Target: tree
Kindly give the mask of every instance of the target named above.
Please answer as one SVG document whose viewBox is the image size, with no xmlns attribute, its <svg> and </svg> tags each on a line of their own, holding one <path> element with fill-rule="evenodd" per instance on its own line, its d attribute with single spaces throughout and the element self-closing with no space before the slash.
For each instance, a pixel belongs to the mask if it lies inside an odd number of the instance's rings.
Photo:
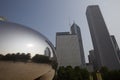
<svg viewBox="0 0 120 80">
<path fill-rule="evenodd" d="M 109 72 L 108 80 L 120 80 L 120 72 L 117 70 L 113 70 Z"/>
<path fill-rule="evenodd" d="M 110 80 L 108 79 L 109 75 L 109 71 L 107 67 L 101 67 L 100 72 L 103 80 Z"/>
<path fill-rule="evenodd" d="M 77 80 L 82 80 L 82 78 L 80 70 L 81 70 L 79 66 L 76 66 L 74 69 L 75 75 L 77 78 Z"/>
<path fill-rule="evenodd" d="M 9 53 L 7 54 L 4 56 L 5 55 L 0 55 L 0 60 L 11 61 L 15 61 L 13 62 L 17 61 L 28 62 L 26 61 L 30 60 L 30 53 L 27 54 L 23 53 L 19 54 L 21 53 L 15 53 L 17 54 L 13 53 L 11 54 Z"/>
<path fill-rule="evenodd" d="M 77 67 L 73 68 L 71 66 L 63 67 L 64 66 L 60 67 L 59 68 L 57 72 L 58 72 L 58 78 L 57 76 L 58 80 L 89 80 L 89 74 L 87 70 L 85 69 L 80 69 L 80 67 L 76 66 Z"/>
<path fill-rule="evenodd" d="M 31 59 L 31 54 L 29 53 L 26 54 L 26 59 L 29 60 Z"/>
<path fill-rule="evenodd" d="M 50 62 L 49 57 L 42 55 L 36 54 L 36 55 L 32 57 L 32 61 L 38 63 L 49 63 L 50 65 L 51 61 Z"/>
<path fill-rule="evenodd" d="M 0 60 L 3 60 L 4 55 L 0 54 Z"/>
<path fill-rule="evenodd" d="M 65 69 L 67 78 L 69 80 L 75 80 L 76 76 L 75 75 L 74 70 L 71 66 L 67 66 Z"/>
<path fill-rule="evenodd" d="M 89 71 L 88 73 L 87 69 L 83 68 L 85 69 L 80 69 L 80 72 L 83 80 L 89 80 Z"/>
<path fill-rule="evenodd" d="M 66 74 L 65 68 L 66 67 L 63 66 L 59 67 L 59 68 L 57 72 L 57 80 L 68 80 Z"/>
</svg>

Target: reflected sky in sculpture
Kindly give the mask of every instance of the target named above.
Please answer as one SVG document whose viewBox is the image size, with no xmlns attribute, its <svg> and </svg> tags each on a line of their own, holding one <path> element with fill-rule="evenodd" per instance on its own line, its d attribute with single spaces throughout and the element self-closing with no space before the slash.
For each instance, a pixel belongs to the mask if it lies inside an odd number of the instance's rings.
<svg viewBox="0 0 120 80">
<path fill-rule="evenodd" d="M 43 55 L 47 47 L 50 49 L 51 52 L 52 50 L 50 46 L 46 41 L 47 39 L 41 34 L 32 29 L 26 27 L 22 25 L 18 24 L 5 21 L 0 21 L 0 54 L 15 53 L 19 52 L 22 53 L 31 53 L 31 56 L 34 56 L 36 54 L 41 54 Z M 53 56 L 52 54 L 51 56 Z"/>
</svg>

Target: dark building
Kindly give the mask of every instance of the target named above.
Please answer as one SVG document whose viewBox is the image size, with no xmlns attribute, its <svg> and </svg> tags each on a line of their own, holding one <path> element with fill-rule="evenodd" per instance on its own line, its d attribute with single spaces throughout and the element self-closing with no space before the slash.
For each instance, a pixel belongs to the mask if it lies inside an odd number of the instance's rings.
<svg viewBox="0 0 120 80">
<path fill-rule="evenodd" d="M 88 57 L 89 63 L 93 64 L 95 60 L 94 50 L 90 50 L 89 53 Z"/>
<path fill-rule="evenodd" d="M 80 29 L 77 25 L 77 24 L 74 23 L 71 27 L 71 33 L 69 32 L 57 32 L 56 35 L 56 50 L 58 62 L 58 66 L 69 66 L 71 65 L 72 67 L 79 66 L 83 68 L 85 67 L 85 60 L 83 48 L 81 36 Z"/>
<path fill-rule="evenodd" d="M 117 54 L 116 54 L 120 60 L 120 50 L 116 40 L 114 35 L 111 35 L 111 37 L 114 47 L 117 52 Z"/>
<path fill-rule="evenodd" d="M 95 55 L 95 51 L 94 50 L 90 50 L 89 53 L 88 57 L 89 63 L 93 65 L 93 69 L 96 70 L 97 64 Z"/>
<path fill-rule="evenodd" d="M 86 14 L 88 22 L 91 35 L 94 49 L 95 53 L 95 55 L 97 63 L 97 69 L 99 69 L 103 66 L 105 66 L 112 70 L 115 69 L 120 69 L 120 61 L 117 57 L 117 55 L 116 57 L 117 52 L 113 45 L 112 41 L 107 28 L 102 15 L 98 6 L 96 5 L 92 5 L 94 6 L 88 6 L 87 9 Z"/>
</svg>

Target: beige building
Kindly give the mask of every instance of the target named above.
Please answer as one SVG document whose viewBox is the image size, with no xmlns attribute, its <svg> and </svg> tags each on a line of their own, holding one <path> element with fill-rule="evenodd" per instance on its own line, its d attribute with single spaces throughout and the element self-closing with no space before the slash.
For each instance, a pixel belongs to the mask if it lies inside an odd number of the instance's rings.
<svg viewBox="0 0 120 80">
<path fill-rule="evenodd" d="M 58 66 L 72 66 L 73 67 L 78 66 L 83 67 L 85 63 L 85 60 L 81 60 L 84 59 L 82 55 L 84 55 L 84 53 L 80 53 L 84 50 L 81 51 L 81 47 L 80 46 L 84 47 L 82 45 L 81 46 L 79 41 L 80 36 L 79 38 L 78 35 L 74 33 L 73 35 L 73 33 L 65 32 L 58 32 L 56 35 L 56 51 L 58 62 Z M 77 24 L 72 24 L 75 25 Z"/>
</svg>

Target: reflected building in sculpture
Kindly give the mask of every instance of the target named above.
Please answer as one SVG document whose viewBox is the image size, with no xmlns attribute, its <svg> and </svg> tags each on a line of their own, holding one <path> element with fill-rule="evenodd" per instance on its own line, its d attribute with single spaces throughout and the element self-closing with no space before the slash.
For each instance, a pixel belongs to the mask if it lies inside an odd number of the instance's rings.
<svg viewBox="0 0 120 80">
<path fill-rule="evenodd" d="M 45 50 L 44 55 L 50 57 L 51 55 L 50 49 L 47 47 Z"/>
<path fill-rule="evenodd" d="M 94 49 L 95 53 L 95 55 L 97 63 L 97 68 L 99 69 L 103 66 L 105 66 L 112 70 L 113 69 L 120 69 L 120 59 L 118 57 L 117 52 L 113 44 L 107 28 L 102 15 L 98 6 L 94 5 L 92 6 L 88 6 L 87 9 L 86 14 L 88 22 L 91 35 Z"/>
<path fill-rule="evenodd" d="M 60 66 L 69 66 L 69 65 L 73 67 L 77 66 L 84 67 L 85 65 L 85 61 L 83 48 L 81 36 L 80 29 L 75 23 L 71 26 L 71 33 L 69 32 L 60 32 L 56 33 L 56 50 L 58 62 L 59 67 Z"/>
</svg>

